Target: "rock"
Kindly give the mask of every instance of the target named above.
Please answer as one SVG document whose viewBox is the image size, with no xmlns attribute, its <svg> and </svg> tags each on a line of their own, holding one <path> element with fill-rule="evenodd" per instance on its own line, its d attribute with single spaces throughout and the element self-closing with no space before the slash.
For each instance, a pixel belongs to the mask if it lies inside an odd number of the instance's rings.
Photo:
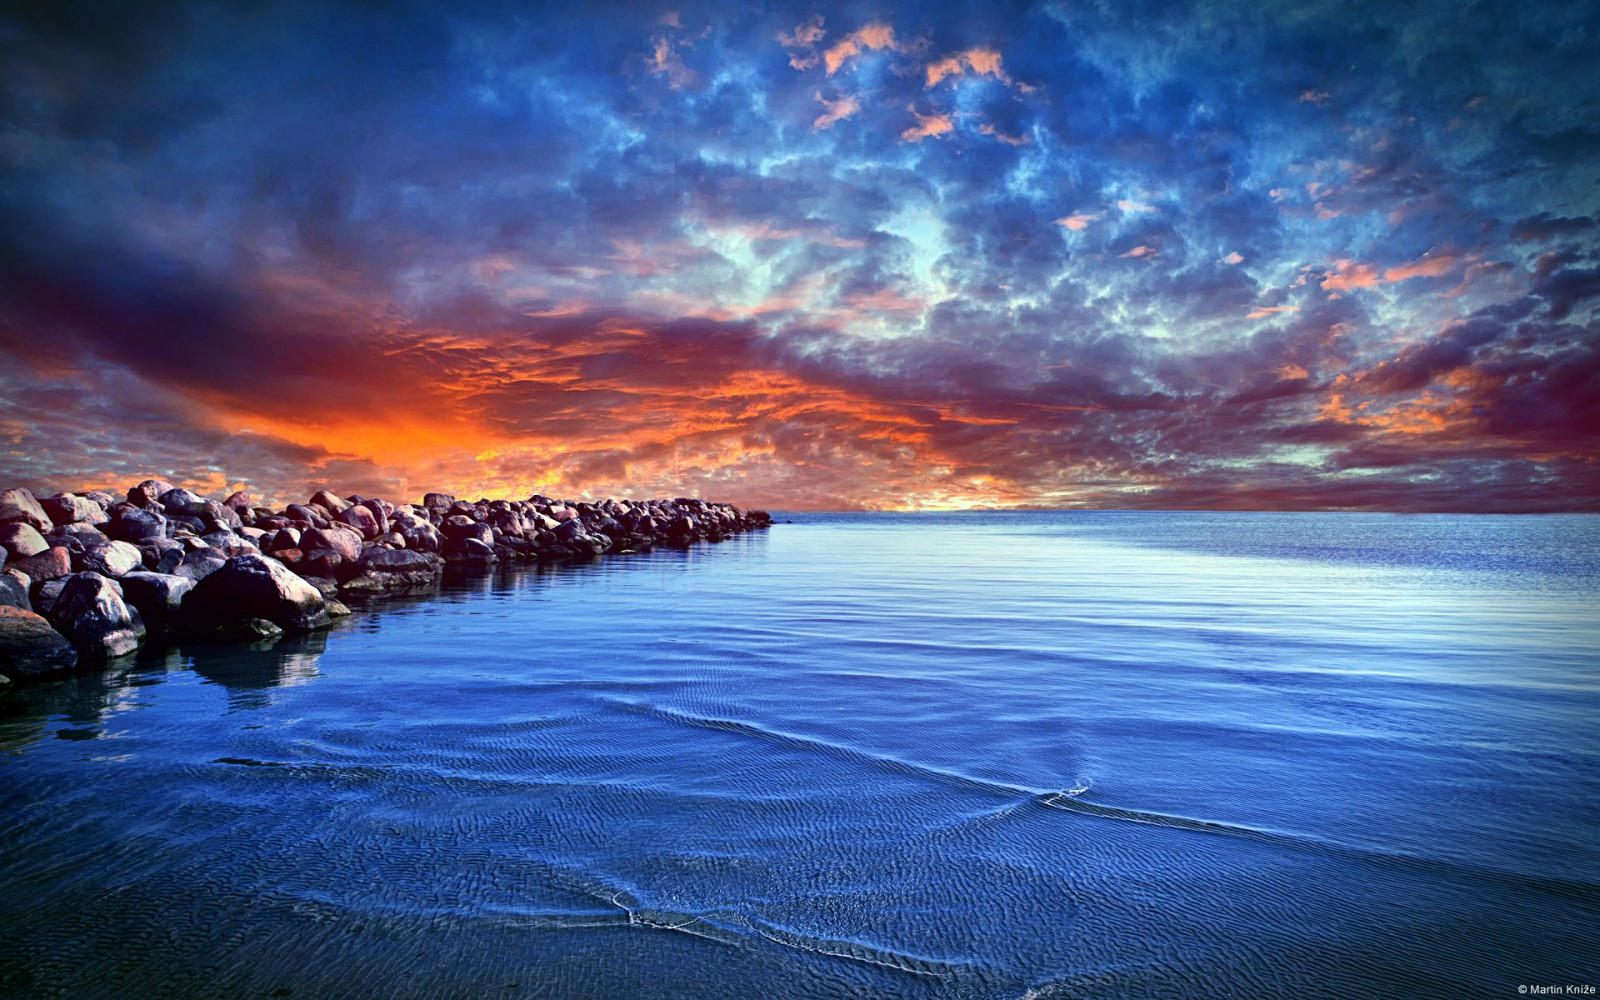
<svg viewBox="0 0 1600 1000">
<path fill-rule="evenodd" d="M 224 505 L 237 511 L 241 516 L 252 507 L 250 494 L 241 490 L 231 494 L 223 501 Z"/>
<path fill-rule="evenodd" d="M 75 523 L 56 527 L 45 538 L 53 544 L 71 544 L 74 540 L 84 550 L 106 544 L 111 539 L 94 525 L 86 523 Z"/>
<path fill-rule="evenodd" d="M 298 504 L 291 504 L 285 509 L 285 514 L 294 520 L 302 522 L 314 527 L 327 527 L 330 522 L 331 514 L 322 508 Z"/>
<path fill-rule="evenodd" d="M 148 627 L 154 630 L 164 630 L 177 621 L 184 596 L 195 586 L 195 581 L 187 577 L 171 574 L 136 571 L 127 574 L 121 578 L 125 601 L 139 611 Z"/>
<path fill-rule="evenodd" d="M 245 551 L 253 550 L 255 546 L 249 543 L 240 535 L 229 529 L 219 529 L 207 533 L 201 536 L 201 540 L 206 542 L 208 546 L 226 552 L 231 555 L 240 554 Z"/>
<path fill-rule="evenodd" d="M 99 524 L 108 522 L 110 519 L 103 508 L 93 500 L 86 497 L 69 494 L 60 494 L 40 501 L 41 506 L 56 526 L 78 523 Z"/>
<path fill-rule="evenodd" d="M 238 511 L 214 500 L 206 499 L 196 509 L 186 512 L 200 518 L 204 525 L 206 531 L 240 528 L 244 525 Z"/>
<path fill-rule="evenodd" d="M 338 593 L 338 583 L 334 578 L 312 575 L 302 576 L 306 583 L 317 589 L 322 594 L 325 604 L 336 597 Z M 331 609 L 330 615 L 334 613 Z"/>
<path fill-rule="evenodd" d="M 159 504 L 161 495 L 174 489 L 171 484 L 164 480 L 148 479 L 135 486 L 130 488 L 127 493 L 128 502 L 142 508 L 156 508 Z"/>
<path fill-rule="evenodd" d="M 41 533 L 49 531 L 54 525 L 32 493 L 25 489 L 15 488 L 0 491 L 0 524 L 21 523 L 29 525 Z"/>
<path fill-rule="evenodd" d="M 223 566 L 199 581 L 183 601 L 183 618 L 198 625 L 213 626 L 244 618 L 265 618 L 289 632 L 302 632 L 326 627 L 330 621 L 320 592 L 280 562 L 259 554 L 245 554 L 230 558 Z"/>
<path fill-rule="evenodd" d="M 324 599 L 324 605 L 330 617 L 336 619 L 350 616 L 352 612 L 350 608 L 337 599 L 326 597 Z"/>
<path fill-rule="evenodd" d="M 375 539 L 380 533 L 380 525 L 377 517 L 366 505 L 351 505 L 337 515 L 340 522 L 348 525 L 360 532 L 364 540 Z"/>
<path fill-rule="evenodd" d="M 96 573 L 78 573 L 69 577 L 48 615 L 48 621 L 76 647 L 81 656 L 91 659 L 108 659 L 135 651 L 146 633 L 144 627 L 135 621 L 114 582 Z"/>
<path fill-rule="evenodd" d="M 352 591 L 377 593 L 419 589 L 433 586 L 443 573 L 443 563 L 438 558 L 414 551 L 373 548 L 363 552 L 356 564 L 358 573 L 342 584 L 341 591 Z"/>
<path fill-rule="evenodd" d="M 47 617 L 65 585 L 64 578 L 44 582 L 35 581 L 30 584 L 29 590 L 30 602 L 34 611 Z"/>
<path fill-rule="evenodd" d="M 204 503 L 206 498 L 190 490 L 181 488 L 175 488 L 162 494 L 159 501 L 165 512 L 169 515 L 190 513 L 192 508 L 199 509 Z"/>
<path fill-rule="evenodd" d="M 114 539 L 137 543 L 148 539 L 165 537 L 167 520 L 163 515 L 152 511 L 134 509 L 125 511 L 111 522 L 106 533 Z"/>
<path fill-rule="evenodd" d="M 456 503 L 456 498 L 452 495 L 441 493 L 426 493 L 423 498 L 421 506 L 428 510 L 436 510 L 443 511 L 447 510 Z"/>
<path fill-rule="evenodd" d="M 363 538 L 357 530 L 347 525 L 341 523 L 324 528 L 315 528 L 303 533 L 298 547 L 309 554 L 319 549 L 328 549 L 337 553 L 341 558 L 353 561 L 360 557 Z"/>
<path fill-rule="evenodd" d="M 336 516 L 350 506 L 350 503 L 328 490 L 320 490 L 310 498 L 309 504 L 321 507 L 332 515 Z"/>
<path fill-rule="evenodd" d="M 123 541 L 113 541 L 104 545 L 86 550 L 83 559 L 85 569 L 113 578 L 121 577 L 144 565 L 141 551 L 133 545 Z"/>
<path fill-rule="evenodd" d="M 441 546 L 442 540 L 439 530 L 429 523 L 422 523 L 403 530 L 402 535 L 405 540 L 408 549 L 430 552 L 437 552 Z"/>
<path fill-rule="evenodd" d="M 37 555 L 50 547 L 44 535 L 32 525 L 24 522 L 12 522 L 0 526 L 0 548 L 4 548 L 11 558 L 19 559 Z"/>
<path fill-rule="evenodd" d="M 488 566 L 497 562 L 498 558 L 491 544 L 485 542 L 478 538 L 462 538 L 451 541 L 445 548 L 445 558 L 453 563 L 481 566 Z"/>
<path fill-rule="evenodd" d="M 339 552 L 328 548 L 318 548 L 305 551 L 296 568 L 298 572 L 307 576 L 335 578 L 343 574 L 347 562 Z"/>
<path fill-rule="evenodd" d="M 0 571 L 0 606 L 8 606 L 20 608 L 24 610 L 33 610 L 29 597 L 30 580 L 26 575 L 9 568 Z"/>
<path fill-rule="evenodd" d="M 255 642 L 265 639 L 274 639 L 285 635 L 284 630 L 270 620 L 259 618 L 236 619 L 220 624 L 212 632 L 218 638 L 234 641 Z"/>
<path fill-rule="evenodd" d="M 78 654 L 70 642 L 52 627 L 43 616 L 22 608 L 0 605 L 0 673 L 14 681 L 33 679 L 71 671 L 78 664 Z"/>
<path fill-rule="evenodd" d="M 42 552 L 30 557 L 9 560 L 7 567 L 23 573 L 36 583 L 64 578 L 72 572 L 71 556 L 68 547 L 49 547 Z"/>
<path fill-rule="evenodd" d="M 181 563 L 174 572 L 178 575 L 186 577 L 198 583 L 223 567 L 229 557 L 222 551 L 205 547 L 186 551 Z"/>
<path fill-rule="evenodd" d="M 149 571 L 165 574 L 172 574 L 181 564 L 186 550 L 181 543 L 165 538 L 148 539 L 139 545 L 145 567 Z"/>
</svg>

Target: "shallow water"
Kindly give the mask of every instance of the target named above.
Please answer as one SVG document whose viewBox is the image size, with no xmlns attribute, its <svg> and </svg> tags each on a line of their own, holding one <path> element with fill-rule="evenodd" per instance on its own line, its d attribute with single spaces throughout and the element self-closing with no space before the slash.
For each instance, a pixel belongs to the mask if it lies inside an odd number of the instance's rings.
<svg viewBox="0 0 1600 1000">
<path fill-rule="evenodd" d="M 1514 996 L 1518 984 L 1600 984 L 1600 518 L 1097 513 L 811 516 L 714 546 L 498 576 L 358 615 L 330 632 L 259 650 L 192 646 L 145 655 L 128 670 L 33 687 L 5 701 L 0 727 L 0 995 L 34 997 L 1239 997 Z"/>
</svg>

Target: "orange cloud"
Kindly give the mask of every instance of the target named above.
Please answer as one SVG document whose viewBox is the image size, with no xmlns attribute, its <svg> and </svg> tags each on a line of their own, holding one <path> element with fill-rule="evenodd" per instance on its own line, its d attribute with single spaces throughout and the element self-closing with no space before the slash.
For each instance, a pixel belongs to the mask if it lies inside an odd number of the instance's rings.
<svg viewBox="0 0 1600 1000">
<path fill-rule="evenodd" d="M 1431 250 L 1420 258 L 1410 263 L 1389 268 L 1384 274 L 1385 281 L 1396 282 L 1418 277 L 1440 277 L 1451 273 L 1461 260 L 1458 256 L 1447 253 L 1435 255 Z"/>
<path fill-rule="evenodd" d="M 1032 140 L 1029 135 L 1012 135 L 1001 132 L 992 123 L 983 123 L 978 128 L 979 132 L 1006 144 L 1019 147 L 1030 144 Z"/>
<path fill-rule="evenodd" d="M 1092 222 L 1102 218 L 1102 214 L 1098 213 L 1092 214 L 1080 212 L 1054 220 L 1054 224 L 1072 231 L 1082 231 Z"/>
<path fill-rule="evenodd" d="M 1282 313 L 1290 313 L 1300 311 L 1300 306 L 1289 305 L 1285 306 L 1257 306 L 1245 318 L 1252 319 L 1259 319 Z"/>
<path fill-rule="evenodd" d="M 898 50 L 893 27 L 882 23 L 874 23 L 863 27 L 847 36 L 824 52 L 823 57 L 827 76 L 835 74 L 846 62 L 866 51 Z"/>
<path fill-rule="evenodd" d="M 1013 82 L 1003 70 L 1001 54 L 993 49 L 977 47 L 944 58 L 929 64 L 926 69 L 926 86 L 931 89 L 947 78 L 963 75 L 968 72 L 981 76 L 986 76 L 1006 84 Z"/>
<path fill-rule="evenodd" d="M 1381 283 L 1381 277 L 1377 268 L 1371 265 L 1359 263 L 1348 259 L 1341 259 L 1335 262 L 1333 271 L 1322 279 L 1321 286 L 1327 291 L 1345 291 L 1361 288 L 1374 287 Z"/>
<path fill-rule="evenodd" d="M 1142 259 L 1156 256 L 1159 252 L 1156 248 L 1146 245 L 1140 245 L 1118 256 L 1122 258 Z"/>
<path fill-rule="evenodd" d="M 694 82 L 695 75 L 684 63 L 666 36 L 658 36 L 654 41 L 654 48 L 646 63 L 652 73 L 665 76 L 671 89 L 678 90 Z"/>
<path fill-rule="evenodd" d="M 907 104 L 907 108 L 916 119 L 916 124 L 904 130 L 901 134 L 901 140 L 909 142 L 918 142 L 923 139 L 947 134 L 954 131 L 954 123 L 951 115 L 934 113 L 926 116 L 917 112 L 914 105 Z"/>
<path fill-rule="evenodd" d="M 813 124 L 814 129 L 823 130 L 828 129 L 838 122 L 853 116 L 860 111 L 859 101 L 854 97 L 847 95 L 831 102 L 818 91 L 815 99 L 824 106 L 824 112 L 816 118 Z"/>
</svg>

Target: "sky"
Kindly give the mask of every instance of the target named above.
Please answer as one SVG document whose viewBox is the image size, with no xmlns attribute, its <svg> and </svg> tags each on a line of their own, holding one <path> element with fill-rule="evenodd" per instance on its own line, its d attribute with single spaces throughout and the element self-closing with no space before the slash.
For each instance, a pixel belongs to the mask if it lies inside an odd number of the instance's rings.
<svg viewBox="0 0 1600 1000">
<path fill-rule="evenodd" d="M 0 487 L 121 489 L 153 474 L 202 489 L 299 500 L 319 488 L 413 500 L 426 489 L 489 497 L 697 496 L 777 509 L 1005 507 L 1459 511 L 1600 510 L 1600 5 L 1574 3 L 1093 1 L 923 4 L 157 3 L 0 2 Z"/>
</svg>

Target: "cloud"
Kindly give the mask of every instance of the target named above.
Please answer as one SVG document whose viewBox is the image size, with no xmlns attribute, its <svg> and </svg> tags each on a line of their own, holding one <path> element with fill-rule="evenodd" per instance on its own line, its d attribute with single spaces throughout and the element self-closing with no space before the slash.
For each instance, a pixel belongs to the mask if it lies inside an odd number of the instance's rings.
<svg viewBox="0 0 1600 1000">
<path fill-rule="evenodd" d="M 1002 83 L 1010 84 L 1011 80 L 1004 70 L 1000 53 L 994 49 L 978 47 L 948 56 L 928 64 L 925 71 L 926 86 L 931 89 L 944 80 L 969 73 L 990 78 Z"/>
<path fill-rule="evenodd" d="M 1075 232 L 1084 230 L 1093 222 L 1101 218 L 1101 214 L 1095 213 L 1085 213 L 1079 212 L 1053 220 L 1054 224 Z"/>
<path fill-rule="evenodd" d="M 846 64 L 866 51 L 899 51 L 893 26 L 882 23 L 872 23 L 857 29 L 826 50 L 822 56 L 827 76 L 832 76 Z"/>
<path fill-rule="evenodd" d="M 913 104 L 908 104 L 907 109 L 917 122 L 899 133 L 903 142 L 919 142 L 924 139 L 950 134 L 954 131 L 954 123 L 951 114 L 932 113 L 927 115 L 920 114 Z"/>
<path fill-rule="evenodd" d="M 860 111 L 860 103 L 855 97 L 847 95 L 835 100 L 827 100 L 820 92 L 816 94 L 816 100 L 824 106 L 824 112 L 815 119 L 813 125 L 814 129 L 828 129 L 838 122 L 853 116 Z"/>
</svg>

